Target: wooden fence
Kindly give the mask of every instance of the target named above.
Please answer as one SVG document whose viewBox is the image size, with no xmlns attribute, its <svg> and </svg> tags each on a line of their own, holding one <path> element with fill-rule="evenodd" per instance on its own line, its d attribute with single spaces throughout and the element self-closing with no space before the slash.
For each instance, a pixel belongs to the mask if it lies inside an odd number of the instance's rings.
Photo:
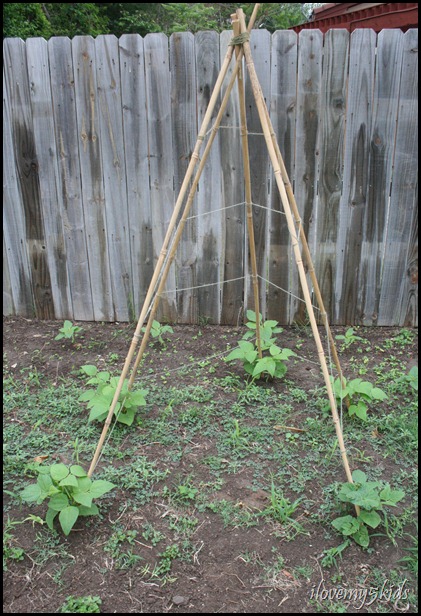
<svg viewBox="0 0 421 616">
<path fill-rule="evenodd" d="M 170 39 L 160 34 L 65 38 L 4 40 L 4 227 L 3 244 L 4 314 L 60 320 L 117 321 L 137 320 L 209 98 L 232 35 L 229 31 L 173 34 Z M 252 31 L 251 44 L 256 68 L 298 204 L 329 318 L 333 325 L 417 325 L 417 70 L 418 30 L 383 30 L 378 36 L 367 28 L 350 33 L 339 28 L 323 35 L 318 31 Z M 237 94 L 234 90 L 200 181 L 192 212 L 168 279 L 159 320 L 232 324 L 239 321 L 251 303 L 249 254 L 245 235 L 244 188 Z M 255 233 L 262 313 L 284 324 L 305 320 L 306 316 L 288 231 L 248 80 L 246 90 Z"/>
</svg>

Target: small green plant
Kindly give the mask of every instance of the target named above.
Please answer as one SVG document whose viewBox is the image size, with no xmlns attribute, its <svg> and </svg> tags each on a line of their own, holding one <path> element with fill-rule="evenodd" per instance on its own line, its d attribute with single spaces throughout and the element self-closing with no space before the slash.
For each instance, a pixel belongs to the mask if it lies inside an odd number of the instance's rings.
<svg viewBox="0 0 421 616">
<path fill-rule="evenodd" d="M 283 496 L 283 494 L 275 488 L 274 482 L 272 480 L 271 487 L 271 501 L 270 506 L 260 512 L 260 516 L 270 517 L 282 524 L 287 524 L 299 532 L 303 532 L 303 528 L 302 525 L 292 518 L 292 516 L 304 498 L 300 497 L 293 502 Z"/>
<path fill-rule="evenodd" d="M 355 470 L 352 474 L 354 483 L 347 482 L 343 484 L 339 492 L 339 499 L 343 502 L 351 504 L 360 508 L 358 516 L 354 517 L 350 515 L 343 516 L 335 519 L 332 524 L 340 533 L 346 537 L 351 537 L 358 544 L 363 547 L 368 547 L 370 539 L 369 537 L 368 528 L 376 529 L 382 522 L 380 514 L 383 513 L 385 525 L 387 529 L 387 516 L 384 506 L 395 506 L 406 494 L 401 490 L 392 490 L 389 484 L 378 481 L 367 481 L 366 474 L 359 470 Z"/>
<path fill-rule="evenodd" d="M 253 380 L 263 378 L 282 378 L 285 374 L 287 370 L 285 362 L 292 356 L 296 355 L 292 350 L 286 349 L 281 349 L 276 343 L 276 338 L 273 338 L 274 334 L 282 332 L 282 328 L 277 327 L 277 321 L 269 320 L 263 323 L 260 316 L 260 336 L 262 357 L 259 356 L 257 341 L 251 342 L 248 340 L 255 337 L 257 329 L 256 316 L 253 311 L 249 310 L 247 312 L 248 321 L 246 325 L 249 331 L 244 334 L 243 339 L 239 341 L 238 346 L 225 359 L 226 363 L 239 360 L 242 361 L 245 372 L 251 376 Z"/>
<path fill-rule="evenodd" d="M 410 553 L 398 561 L 399 562 L 405 563 L 407 569 L 417 576 L 418 574 L 418 536 L 413 536 L 408 534 L 407 536 L 412 540 L 413 545 L 408 548 L 404 548 L 405 551 Z"/>
<path fill-rule="evenodd" d="M 341 350 L 346 350 L 349 346 L 357 341 L 361 341 L 365 339 L 356 335 L 353 328 L 348 328 L 344 335 L 336 335 L 335 338 L 342 341 Z"/>
<path fill-rule="evenodd" d="M 418 390 L 418 366 L 414 366 L 409 370 L 408 374 L 406 374 L 398 380 L 398 382 L 407 383 L 413 390 L 417 392 Z"/>
<path fill-rule="evenodd" d="M 81 394 L 78 399 L 81 401 L 88 402 L 88 409 L 90 407 L 89 422 L 96 420 L 101 421 L 106 418 L 117 388 L 119 378 L 110 376 L 112 375 L 106 371 L 100 371 L 93 365 L 86 365 L 81 368 L 82 372 L 90 377 L 86 384 L 91 385 L 96 385 L 96 389 L 91 389 Z M 128 379 L 125 380 L 116 405 L 114 411 L 117 421 L 129 426 L 133 423 L 136 411 L 141 406 L 146 405 L 145 395 L 149 392 L 143 389 L 131 390 L 128 389 Z"/>
<path fill-rule="evenodd" d="M 61 607 L 59 613 L 100 613 L 100 607 L 102 602 L 100 598 L 101 597 L 88 595 L 88 596 L 77 597 L 73 596 L 67 596 L 65 603 Z"/>
<path fill-rule="evenodd" d="M 339 403 L 347 397 L 351 400 L 348 410 L 349 417 L 354 415 L 363 420 L 367 420 L 368 403 L 372 403 L 375 401 L 382 401 L 388 399 L 387 394 L 381 389 L 375 386 L 368 381 L 364 381 L 358 378 L 348 381 L 344 378 L 342 383 L 338 376 L 335 380 L 331 377 L 333 389 L 336 398 Z M 329 406 L 325 406 L 325 410 L 328 410 Z"/>
<path fill-rule="evenodd" d="M 165 343 L 164 336 L 168 334 L 174 334 L 172 327 L 168 325 L 163 325 L 156 320 L 153 320 L 150 332 L 151 337 L 158 340 L 162 347 L 166 347 Z M 141 331 L 145 332 L 146 328 L 144 326 Z"/>
<path fill-rule="evenodd" d="M 337 558 L 342 559 L 342 553 L 352 542 L 348 539 L 344 540 L 346 541 L 337 546 L 333 547 L 324 551 L 323 554 L 324 555 L 321 561 L 322 566 L 328 568 L 332 567 L 333 565 L 337 565 Z"/>
<path fill-rule="evenodd" d="M 75 337 L 84 330 L 82 328 L 72 324 L 72 322 L 68 320 L 65 320 L 62 328 L 59 329 L 59 334 L 55 338 L 55 340 L 59 340 L 64 338 L 71 339 L 74 344 L 75 340 Z"/>
<path fill-rule="evenodd" d="M 110 491 L 116 486 L 107 480 L 91 480 L 81 466 L 73 464 L 69 467 L 61 463 L 45 467 L 38 465 L 35 469 L 38 473 L 37 483 L 27 486 L 21 493 L 21 497 L 25 502 L 41 504 L 45 499 L 49 499 L 45 522 L 52 531 L 54 521 L 57 515 L 64 534 L 68 536 L 79 516 L 99 515 L 99 509 L 92 501 Z"/>
</svg>

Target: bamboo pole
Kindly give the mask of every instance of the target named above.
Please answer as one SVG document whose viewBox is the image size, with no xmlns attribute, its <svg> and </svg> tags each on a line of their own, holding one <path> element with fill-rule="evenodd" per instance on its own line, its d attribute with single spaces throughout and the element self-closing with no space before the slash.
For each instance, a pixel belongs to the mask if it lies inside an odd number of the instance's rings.
<svg viewBox="0 0 421 616">
<path fill-rule="evenodd" d="M 291 184 L 283 159 L 270 118 L 268 110 L 265 104 L 264 109 L 270 131 L 272 140 L 280 167 L 283 180 L 291 209 L 295 219 L 295 222 L 299 230 L 300 239 L 302 244 L 305 261 L 306 261 L 313 286 L 317 302 L 319 306 L 322 320 L 328 336 L 332 354 L 341 382 L 343 389 L 346 385 L 335 342 L 329 324 L 326 310 L 324 304 L 307 240 Z M 350 402 L 348 395 L 345 399 L 346 406 L 349 408 Z M 263 96 L 261 89 L 259 84 L 260 95 Z"/>
<path fill-rule="evenodd" d="M 260 325 L 260 313 L 259 290 L 257 271 L 257 264 L 255 243 L 252 206 L 251 183 L 250 164 L 248 142 L 248 138 L 244 84 L 243 69 L 240 65 L 237 75 L 238 90 L 239 94 L 240 114 L 242 149 L 245 186 L 246 217 L 250 256 L 251 262 L 254 303 L 256 318 L 256 342 L 259 359 L 263 356 L 262 351 Z M 231 15 L 234 36 L 238 36 L 240 32 L 240 27 L 238 19 L 235 13 Z M 237 45 L 235 49 L 237 59 L 241 50 L 241 46 Z"/>
<path fill-rule="evenodd" d="M 250 49 L 249 41 L 244 41 L 243 48 L 249 74 L 262 128 L 274 171 L 275 178 L 283 205 L 299 275 L 313 334 L 316 344 L 327 391 L 341 456 L 348 482 L 353 482 L 346 451 L 342 432 L 325 356 L 311 300 L 294 222 L 277 155 L 272 140 L 268 117 L 265 111 L 266 106 L 262 96 Z M 238 8 L 237 13 L 240 22 L 241 32 L 246 33 L 244 14 L 242 10 Z"/>
<path fill-rule="evenodd" d="M 92 461 L 87 476 L 91 477 L 95 468 L 109 428 L 111 421 L 137 346 L 141 337 L 142 341 L 132 372 L 128 385 L 129 391 L 133 383 L 137 369 L 143 355 L 149 336 L 153 320 L 152 315 L 155 316 L 158 305 L 157 298 L 163 289 L 170 266 L 181 234 L 176 233 L 177 240 L 172 250 L 172 258 L 167 259 L 168 249 L 181 209 L 184 198 L 196 164 L 199 159 L 199 153 L 218 97 L 231 62 L 234 50 L 233 45 L 228 48 L 197 138 L 196 144 L 193 152 L 172 214 L 164 241 L 149 287 L 125 362 Z M 200 173 L 193 183 L 185 209 L 190 209 L 195 191 L 206 159 L 216 134 L 217 129 L 213 128 L 199 166 Z M 243 55 L 243 49 L 237 58 L 235 67 L 218 115 L 220 125 L 223 112 L 228 102 Z M 249 22 L 248 28 L 251 30 L 255 21 L 260 4 L 256 4 Z M 150 316 L 142 339 L 141 333 L 149 309 L 151 309 Z M 185 210 L 183 228 L 187 215 Z M 157 286 L 160 291 L 155 293 Z M 161 283 L 157 282 L 161 276 Z M 154 306 L 150 307 L 154 299 Z"/>
</svg>

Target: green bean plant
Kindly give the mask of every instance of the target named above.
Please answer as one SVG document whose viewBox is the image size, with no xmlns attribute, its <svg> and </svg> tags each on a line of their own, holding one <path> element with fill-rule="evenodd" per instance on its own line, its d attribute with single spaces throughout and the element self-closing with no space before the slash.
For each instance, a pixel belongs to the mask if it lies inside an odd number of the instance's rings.
<svg viewBox="0 0 421 616">
<path fill-rule="evenodd" d="M 339 377 L 335 379 L 331 378 L 333 390 L 338 404 L 348 396 L 350 403 L 348 410 L 349 416 L 355 416 L 366 422 L 369 404 L 378 401 L 382 401 L 388 399 L 387 394 L 381 389 L 375 386 L 368 381 L 364 381 L 360 378 L 347 381 L 344 377 L 342 383 Z M 325 410 L 330 409 L 329 405 L 326 405 Z"/>
<path fill-rule="evenodd" d="M 225 359 L 225 362 L 242 361 L 245 372 L 252 377 L 253 380 L 264 378 L 268 379 L 276 377 L 281 379 L 287 371 L 287 367 L 285 363 L 290 357 L 296 355 L 291 349 L 282 349 L 276 344 L 277 340 L 273 335 L 284 331 L 278 325 L 278 321 L 270 320 L 263 322 L 260 314 L 259 323 L 259 327 L 262 357 L 259 357 L 259 353 L 256 336 L 257 330 L 257 323 L 255 311 L 248 310 L 246 326 L 248 330 L 238 344 L 237 348 L 233 349 Z"/>
<path fill-rule="evenodd" d="M 368 547 L 370 539 L 368 529 L 376 529 L 382 523 L 381 513 L 384 517 L 384 526 L 388 527 L 387 514 L 384 508 L 388 506 L 395 506 L 406 494 L 401 490 L 392 490 L 389 484 L 381 481 L 368 481 L 365 473 L 356 469 L 352 474 L 353 483 L 347 482 L 342 484 L 339 493 L 339 499 L 343 502 L 359 507 L 359 514 L 355 517 L 351 515 L 342 516 L 333 520 L 332 525 L 346 538 L 350 537 L 358 544 L 363 547 Z"/>
<path fill-rule="evenodd" d="M 59 340 L 64 338 L 67 339 L 71 339 L 74 344 L 75 340 L 75 337 L 84 330 L 82 328 L 72 324 L 72 322 L 68 320 L 65 320 L 62 328 L 59 329 L 59 334 L 55 338 L 55 340 Z"/>
<path fill-rule="evenodd" d="M 99 515 L 98 506 L 92 502 L 110 491 L 116 486 L 107 480 L 92 480 L 80 465 L 73 465 L 69 467 L 62 463 L 58 463 L 48 466 L 34 465 L 34 469 L 38 474 L 36 483 L 28 485 L 21 493 L 22 500 L 29 503 L 41 504 L 44 500 L 48 499 L 48 507 L 45 521 L 52 531 L 55 518 L 58 517 L 63 532 L 67 537 L 80 516 Z"/>
<path fill-rule="evenodd" d="M 90 377 L 86 384 L 91 385 L 97 386 L 81 394 L 78 399 L 83 402 L 88 402 L 87 406 L 90 410 L 88 421 L 90 422 L 94 420 L 102 421 L 106 418 L 117 388 L 119 378 L 113 376 L 107 371 L 100 371 L 93 365 L 86 365 L 81 367 L 81 372 Z M 128 389 L 128 379 L 125 379 L 114 412 L 117 421 L 129 426 L 133 423 L 136 412 L 139 407 L 146 405 L 146 396 L 148 391 L 144 389 Z"/>
</svg>

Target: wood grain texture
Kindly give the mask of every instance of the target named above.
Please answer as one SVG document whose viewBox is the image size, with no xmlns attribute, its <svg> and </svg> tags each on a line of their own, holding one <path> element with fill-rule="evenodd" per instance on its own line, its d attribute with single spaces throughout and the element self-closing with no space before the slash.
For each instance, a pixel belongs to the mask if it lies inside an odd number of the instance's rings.
<svg viewBox="0 0 421 616">
<path fill-rule="evenodd" d="M 303 227 L 309 245 L 310 253 L 314 255 L 316 244 L 315 240 L 317 187 L 319 174 L 320 129 L 321 101 L 321 80 L 323 45 L 323 36 L 319 30 L 305 30 L 300 33 L 298 50 L 296 139 L 294 192 Z M 290 288 L 292 294 L 290 311 L 292 322 L 305 323 L 307 319 L 304 301 L 297 298 L 303 298 L 296 265 L 293 264 Z M 305 262 L 303 267 L 307 270 Z"/>
<path fill-rule="evenodd" d="M 335 322 L 342 325 L 362 324 L 362 315 L 358 309 L 358 290 L 360 282 L 360 267 L 364 228 L 364 221 L 368 204 L 370 151 L 370 145 L 373 117 L 373 101 L 376 35 L 371 29 L 359 29 L 351 34 L 348 91 L 344 160 L 344 183 L 339 209 L 339 229 L 336 247 L 336 257 L 337 263 L 335 284 L 337 291 L 337 301 L 335 301 Z M 364 56 L 364 62 L 360 61 Z"/>
<path fill-rule="evenodd" d="M 171 105 L 171 85 L 169 63 L 168 40 L 164 34 L 148 34 L 144 39 L 146 84 L 148 100 L 148 128 L 150 185 L 151 193 L 152 229 L 155 263 L 158 258 L 175 203 L 173 182 L 174 170 L 172 151 Z M 173 263 L 168 274 L 165 293 L 160 301 L 160 308 L 158 312 L 158 321 L 167 320 L 173 322 L 177 321 L 175 265 Z"/>
<path fill-rule="evenodd" d="M 120 70 L 125 162 L 130 240 L 130 249 L 132 265 L 133 293 L 133 310 L 137 318 L 140 313 L 153 274 L 154 264 L 152 228 L 152 219 L 149 178 L 149 153 L 147 119 L 147 104 L 145 74 L 144 41 L 137 33 L 120 36 L 119 43 Z"/>
<path fill-rule="evenodd" d="M 83 208 L 79 151 L 75 97 L 75 90 L 71 43 L 68 37 L 52 37 L 48 42 L 52 103 L 52 114 L 55 130 L 55 144 L 58 159 L 57 180 L 60 207 L 59 211 L 62 221 L 69 282 L 74 320 L 94 321 L 94 316 L 86 233 Z"/>
<path fill-rule="evenodd" d="M 383 261 L 382 282 L 380 295 L 378 325 L 409 325 L 416 326 L 418 322 L 417 310 L 418 306 L 418 186 L 417 178 L 418 154 L 418 29 L 411 29 L 403 36 L 403 54 L 400 78 L 398 121 L 397 123 L 388 224 Z"/>
<path fill-rule="evenodd" d="M 320 169 L 318 187 L 316 235 L 317 241 L 313 256 L 316 274 L 329 322 L 333 322 L 336 272 L 336 256 L 339 221 L 339 207 L 343 182 L 345 123 L 346 114 L 347 62 L 349 50 L 349 32 L 343 29 L 333 29 L 326 33 L 324 41 L 324 63 L 321 94 L 320 143 Z"/>
<path fill-rule="evenodd" d="M 186 173 L 196 141 L 197 129 L 196 90 L 196 68 L 194 42 L 194 36 L 190 33 L 175 33 L 170 38 L 171 98 L 172 119 L 171 117 L 174 170 L 174 193 L 178 196 Z M 186 222 L 181 240 L 177 251 L 176 262 L 177 297 L 178 321 L 182 323 L 194 323 L 198 321 L 198 305 L 197 288 L 197 256 L 196 252 L 197 244 L 197 218 L 192 218 Z M 194 215 L 197 211 L 195 200 L 190 211 L 190 215 Z"/>
<path fill-rule="evenodd" d="M 72 39 L 72 49 L 75 83 L 75 98 L 77 114 L 77 132 L 79 143 L 83 212 L 89 258 L 89 266 L 95 321 L 112 321 L 116 318 L 114 313 L 107 238 L 107 227 L 102 160 L 101 155 L 98 97 L 95 44 L 94 38 L 87 36 L 78 36 Z"/>
<path fill-rule="evenodd" d="M 29 259 L 32 282 L 32 300 L 36 317 L 43 319 L 54 319 L 55 315 L 46 248 L 44 224 L 41 202 L 41 194 L 39 178 L 39 167 L 37 147 L 34 131 L 32 116 L 30 86 L 28 75 L 26 46 L 22 39 L 6 39 L 4 46 L 6 84 L 10 102 L 10 119 L 17 172 L 17 179 L 23 207 L 23 219 L 25 223 L 25 239 L 26 249 Z"/>
<path fill-rule="evenodd" d="M 297 97 L 297 74 L 298 38 L 295 32 L 289 31 L 278 31 L 272 35 L 271 84 L 271 92 L 270 115 L 277 141 L 292 185 L 294 180 L 296 107 Z M 290 305 L 289 292 L 293 266 L 290 237 L 278 189 L 272 171 L 270 177 L 270 200 L 271 212 L 269 226 L 269 254 L 268 277 L 269 281 L 267 305 L 267 317 L 276 320 L 281 323 L 288 323 L 290 319 Z"/>
<path fill-rule="evenodd" d="M 45 251 L 51 283 L 51 293 L 54 306 L 54 314 L 57 319 L 73 319 L 73 312 L 68 272 L 66 248 L 64 238 L 62 208 L 63 210 L 62 195 L 59 184 L 58 161 L 52 107 L 52 97 L 50 79 L 50 72 L 47 41 L 41 38 L 31 38 L 26 41 L 28 77 L 30 84 L 30 92 L 33 130 L 37 153 L 39 190 L 40 190 L 40 204 L 45 236 Z"/>
</svg>

